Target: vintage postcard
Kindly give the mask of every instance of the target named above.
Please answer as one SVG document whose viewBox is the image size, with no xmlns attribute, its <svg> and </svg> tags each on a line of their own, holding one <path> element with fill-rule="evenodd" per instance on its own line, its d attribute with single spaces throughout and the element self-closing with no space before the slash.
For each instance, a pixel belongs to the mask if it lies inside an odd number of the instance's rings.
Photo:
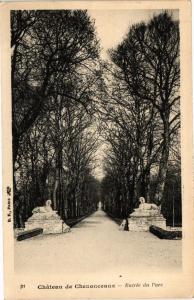
<svg viewBox="0 0 194 300">
<path fill-rule="evenodd" d="M 191 3 L 187 1 L 55 1 L 51 2 L 13 2 L 1 3 L 1 62 L 3 157 L 4 286 L 6 300 L 71 299 L 187 298 L 194 296 L 194 208 L 192 182 L 192 108 L 191 85 Z"/>
</svg>

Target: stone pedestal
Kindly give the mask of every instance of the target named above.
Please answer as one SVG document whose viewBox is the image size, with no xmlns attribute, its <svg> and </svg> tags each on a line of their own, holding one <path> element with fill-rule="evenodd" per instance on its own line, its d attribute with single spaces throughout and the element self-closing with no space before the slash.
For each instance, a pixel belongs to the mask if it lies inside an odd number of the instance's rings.
<svg viewBox="0 0 194 300">
<path fill-rule="evenodd" d="M 30 230 L 36 228 L 43 228 L 43 234 L 50 234 L 67 232 L 70 230 L 69 226 L 66 225 L 57 213 L 57 211 L 53 211 L 53 210 L 49 212 L 33 212 L 33 214 L 25 223 L 25 230 Z"/>
<path fill-rule="evenodd" d="M 166 229 L 166 220 L 161 213 L 157 210 L 152 209 L 148 210 L 137 208 L 130 216 L 130 217 L 128 220 L 129 231 L 149 231 L 149 227 L 152 225 L 154 225 L 161 228 Z"/>
</svg>

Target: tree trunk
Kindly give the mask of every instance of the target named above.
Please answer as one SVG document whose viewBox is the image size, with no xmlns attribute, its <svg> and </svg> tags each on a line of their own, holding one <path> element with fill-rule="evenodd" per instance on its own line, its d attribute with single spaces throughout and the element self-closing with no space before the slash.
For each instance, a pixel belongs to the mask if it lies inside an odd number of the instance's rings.
<svg viewBox="0 0 194 300">
<path fill-rule="evenodd" d="M 150 168 L 148 168 L 144 170 L 142 175 L 141 182 L 141 196 L 143 196 L 148 204 L 150 201 Z"/>
<path fill-rule="evenodd" d="M 15 174 L 15 165 L 18 153 L 19 146 L 19 142 L 20 138 L 14 130 L 13 128 L 12 131 L 12 149 L 13 165 L 13 170 Z"/>
<path fill-rule="evenodd" d="M 56 175 L 54 188 L 53 193 L 53 202 L 54 210 L 56 210 L 58 209 L 57 196 L 57 191 L 61 182 L 61 178 L 62 162 L 62 149 L 59 143 L 58 146 L 56 150 Z M 59 196 L 58 194 L 59 200 L 60 202 L 61 198 L 61 192 Z"/>
<path fill-rule="evenodd" d="M 55 183 L 53 193 L 53 206 L 54 210 L 57 210 L 57 190 L 59 182 L 58 175 L 56 175 Z M 58 172 L 57 169 L 56 172 Z"/>
<path fill-rule="evenodd" d="M 149 171 L 146 175 L 145 182 L 145 198 L 147 203 L 150 203 L 151 199 L 150 198 L 150 169 Z"/>
<path fill-rule="evenodd" d="M 169 124 L 168 119 L 165 119 L 163 120 L 164 124 L 164 142 L 161 159 L 160 158 L 159 170 L 157 178 L 157 182 L 155 192 L 154 201 L 157 205 L 161 205 L 162 200 L 163 196 L 164 189 L 167 171 L 168 165 L 169 153 L 170 143 L 169 128 Z"/>
</svg>

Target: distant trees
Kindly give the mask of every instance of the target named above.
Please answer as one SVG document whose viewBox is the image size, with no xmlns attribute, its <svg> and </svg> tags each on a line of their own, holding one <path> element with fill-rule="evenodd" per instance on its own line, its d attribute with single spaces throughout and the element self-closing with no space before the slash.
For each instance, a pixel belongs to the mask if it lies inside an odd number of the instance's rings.
<svg viewBox="0 0 194 300">
<path fill-rule="evenodd" d="M 172 148 L 179 140 L 180 114 L 180 97 L 179 93 L 180 79 L 179 44 L 179 29 L 178 22 L 174 21 L 168 13 L 164 12 L 157 16 L 154 16 L 150 22 L 133 25 L 130 29 L 126 37 L 120 45 L 115 49 L 110 50 L 110 55 L 113 65 L 107 65 L 107 74 L 104 81 L 107 87 L 105 91 L 106 96 L 101 104 L 102 109 L 110 123 L 104 122 L 107 132 L 113 132 L 110 126 L 114 128 L 114 136 L 111 140 L 109 153 L 107 159 L 118 170 L 123 165 L 123 173 L 122 177 L 117 177 L 121 184 L 126 181 L 127 192 L 125 192 L 125 196 L 119 196 L 123 203 L 130 197 L 128 201 L 129 211 L 137 204 L 137 200 L 140 195 L 145 196 L 148 201 L 153 201 L 159 205 L 163 202 L 163 198 L 167 172 L 169 162 L 172 156 Z M 153 175 L 156 177 L 154 191 L 151 188 L 151 182 Z M 108 78 L 112 77 L 112 83 L 110 87 L 108 84 Z M 125 162 L 120 158 L 127 157 Z M 106 176 L 110 177 L 110 169 Z M 128 146 L 124 146 L 127 140 Z M 123 140 L 123 136 L 128 137 Z"/>
<path fill-rule="evenodd" d="M 98 194 L 94 188 L 93 196 L 88 199 L 88 193 L 92 193 L 90 184 L 94 186 L 92 172 L 95 166 L 95 152 L 98 145 L 98 138 L 95 132 L 91 129 L 92 121 L 92 116 L 87 113 L 84 108 L 79 105 L 69 104 L 61 111 L 55 102 L 53 110 L 45 112 L 44 118 L 36 122 L 32 128 L 24 138 L 19 151 L 18 162 L 19 166 L 15 174 L 16 178 L 17 189 L 25 198 L 27 209 L 26 215 L 29 216 L 33 208 L 38 205 L 43 205 L 47 198 L 53 199 L 53 208 L 57 210 L 63 219 L 74 218 L 95 209 L 98 198 Z"/>
<path fill-rule="evenodd" d="M 92 176 L 92 164 L 94 160 L 95 150 L 98 141 L 92 128 L 92 124 L 94 108 L 93 101 L 95 87 L 101 75 L 98 60 L 99 45 L 95 35 L 93 22 L 84 10 L 24 11 L 11 11 L 11 30 L 12 36 L 11 40 L 12 52 L 12 118 L 14 186 L 15 226 L 21 226 L 35 205 L 42 205 L 46 197 L 52 197 L 54 208 L 58 210 L 62 218 L 75 217 L 95 209 L 98 196 L 96 192 L 89 200 L 88 196 L 95 181 Z M 85 211 L 80 209 L 81 201 L 85 201 Z"/>
</svg>

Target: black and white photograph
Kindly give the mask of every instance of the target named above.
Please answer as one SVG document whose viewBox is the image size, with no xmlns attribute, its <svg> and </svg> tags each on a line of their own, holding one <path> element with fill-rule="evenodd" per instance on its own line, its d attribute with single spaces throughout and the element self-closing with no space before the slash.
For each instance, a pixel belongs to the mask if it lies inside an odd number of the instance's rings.
<svg viewBox="0 0 194 300">
<path fill-rule="evenodd" d="M 97 9 L 90 4 L 89 8 L 65 8 L 9 9 L 10 53 L 10 65 L 12 181 L 6 187 L 7 197 L 12 196 L 13 202 L 10 217 L 13 232 L 14 274 L 23 279 L 17 287 L 20 293 L 17 299 L 36 299 L 28 293 L 28 286 L 24 279 L 32 274 L 42 279 L 36 286 L 36 291 L 42 298 L 45 293 L 56 293 L 54 299 L 58 299 L 58 293 L 68 299 L 72 288 L 77 292 L 89 290 L 113 294 L 116 289 L 125 290 L 125 297 L 130 298 L 131 290 L 148 287 L 155 290 L 164 288 L 164 283 L 156 278 L 162 274 L 169 276 L 183 273 L 183 198 L 182 153 L 181 138 L 182 134 L 181 57 L 181 45 L 180 12 L 179 8 L 141 8 L 113 9 L 109 8 Z M 47 276 L 57 275 L 61 280 L 65 276 L 65 281 L 46 281 Z M 146 274 L 147 282 L 133 279 L 138 278 L 138 274 Z M 68 276 L 76 278 L 74 283 L 68 282 Z M 149 277 L 154 273 L 156 277 L 150 281 Z M 98 280 L 93 280 L 94 275 Z"/>
</svg>

